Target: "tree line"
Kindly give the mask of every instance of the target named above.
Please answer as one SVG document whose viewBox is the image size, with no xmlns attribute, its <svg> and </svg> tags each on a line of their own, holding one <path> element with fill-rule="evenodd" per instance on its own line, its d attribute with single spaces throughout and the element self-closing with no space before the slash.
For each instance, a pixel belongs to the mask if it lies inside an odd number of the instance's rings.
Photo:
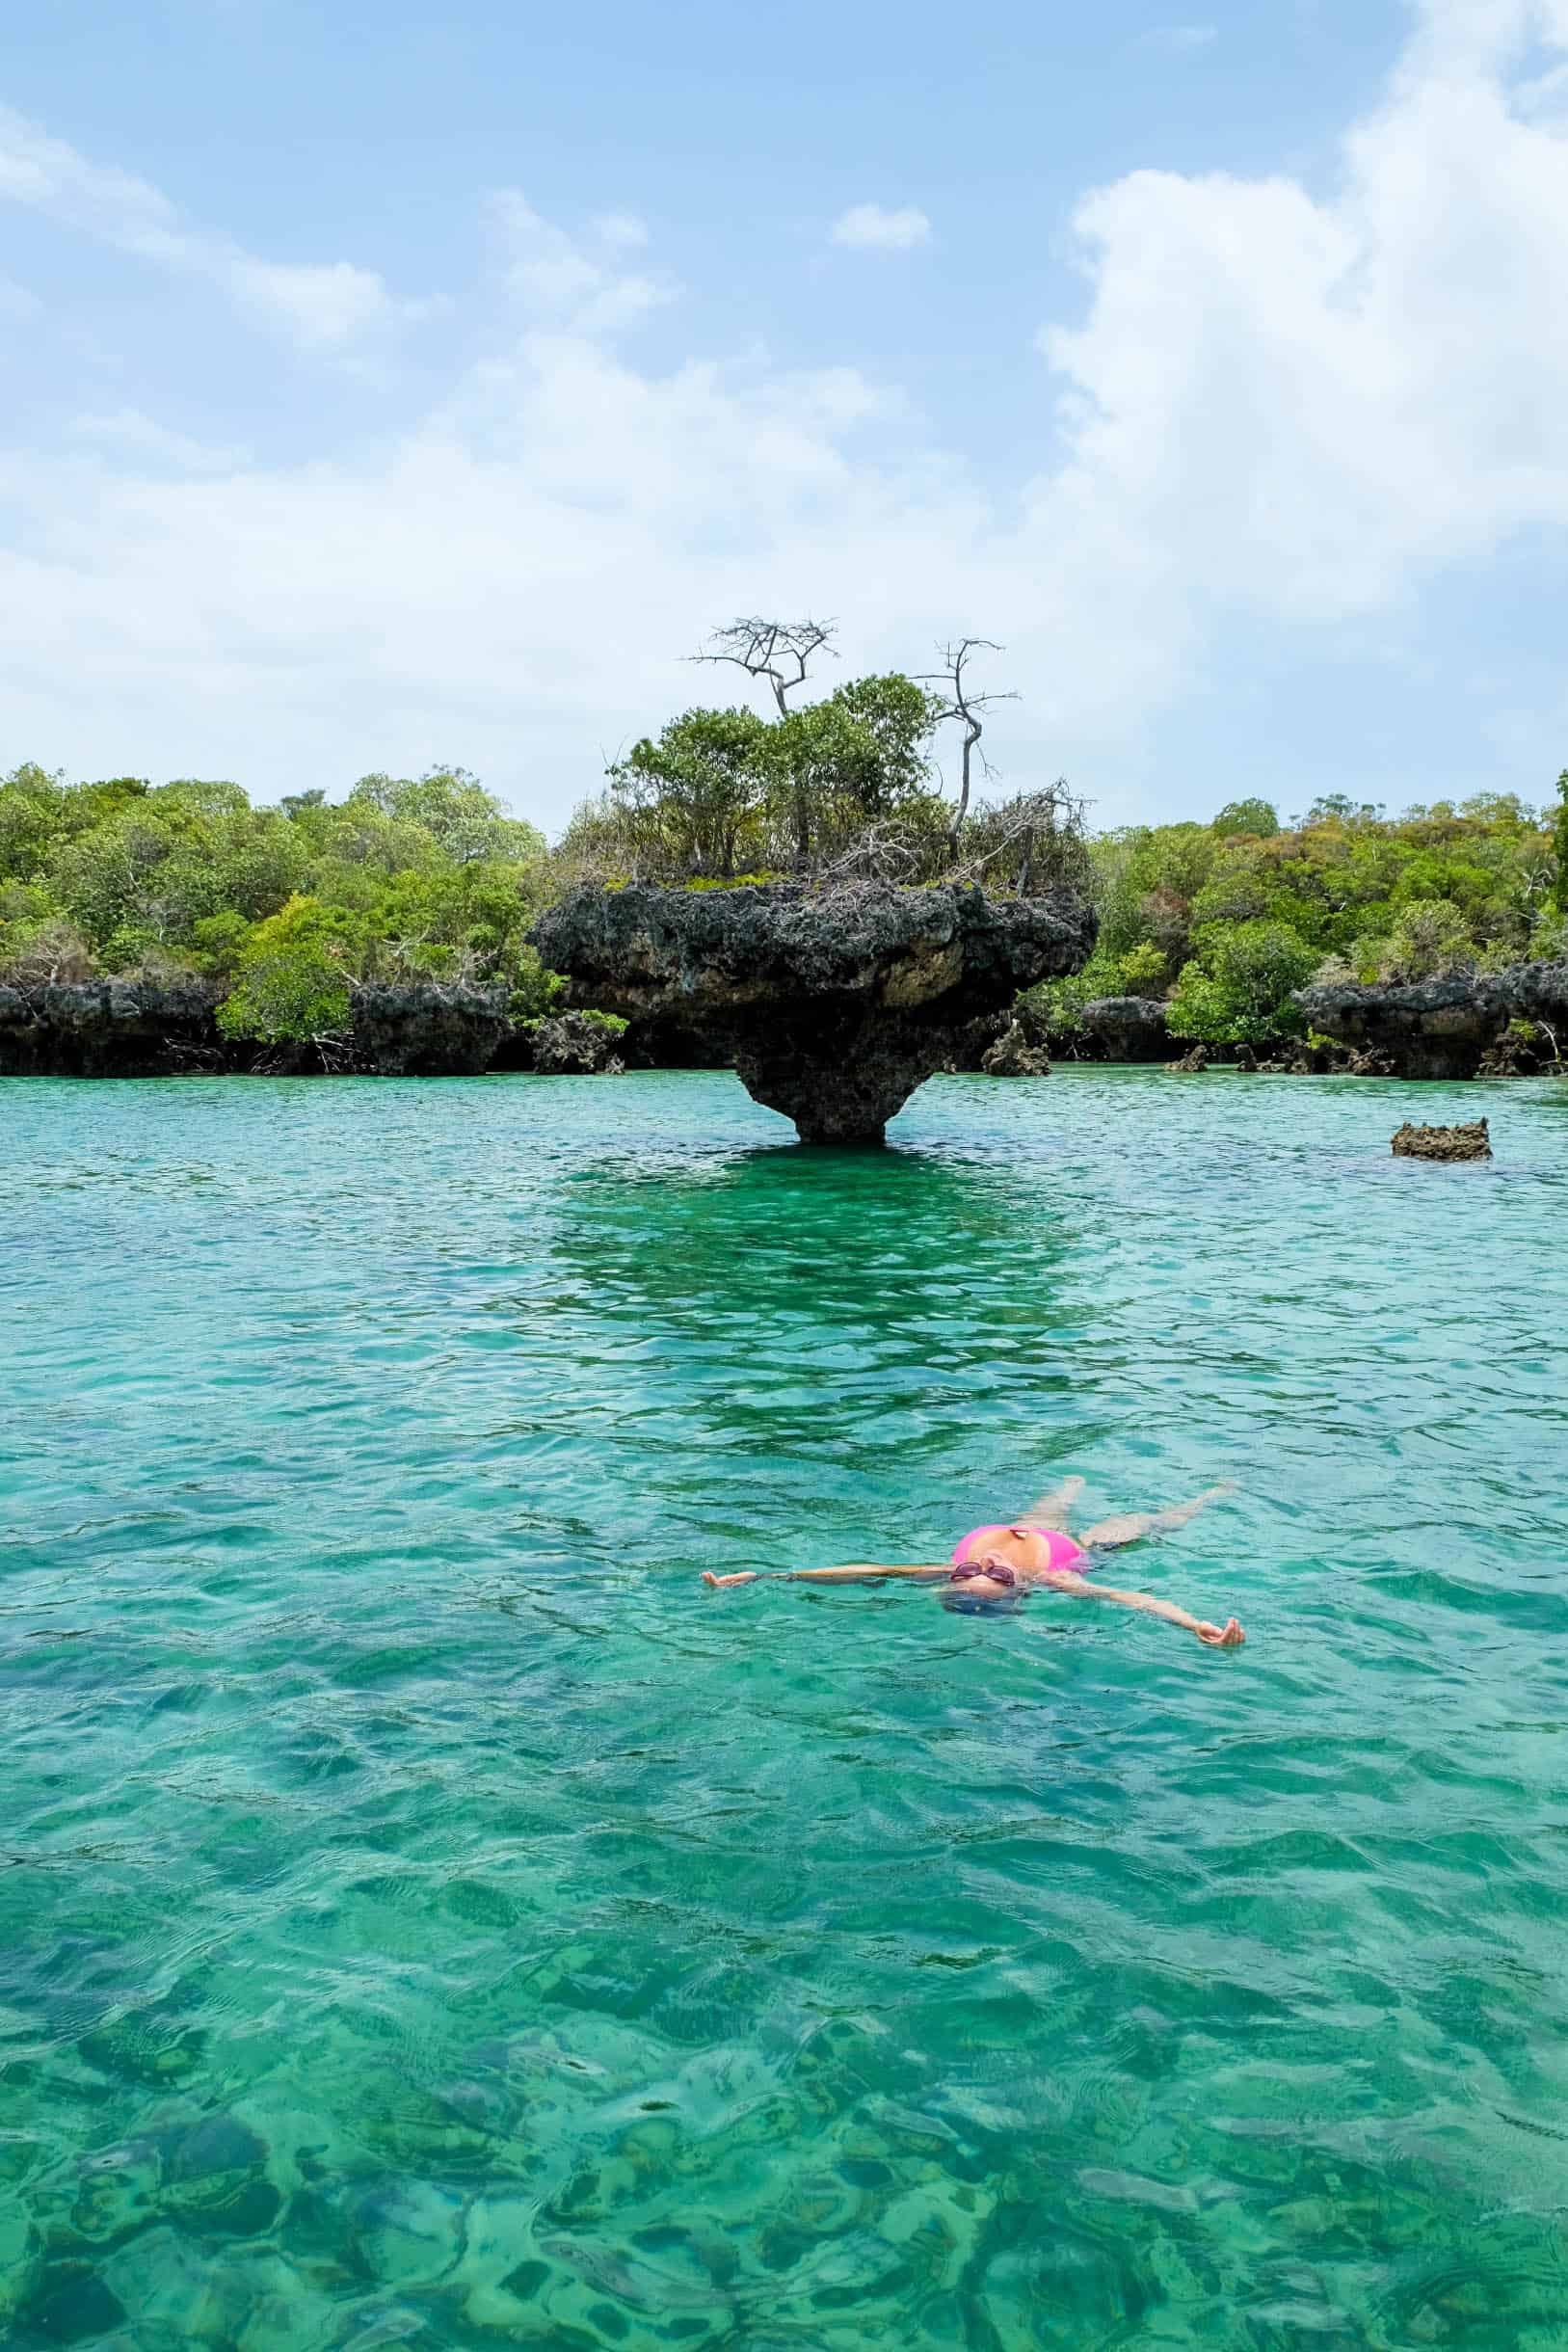
<svg viewBox="0 0 1568 2352">
<path fill-rule="evenodd" d="M 1089 831 L 1082 802 L 1060 781 L 1042 790 L 997 795 L 983 742 L 987 713 L 1004 694 L 975 677 L 1000 649 L 970 636 L 943 647 L 935 671 L 854 678 L 807 699 L 834 651 L 832 624 L 742 618 L 717 633 L 696 659 L 741 669 L 772 707 L 693 705 L 608 764 L 603 789 L 577 811 L 553 848 L 461 767 L 362 778 L 336 803 L 311 788 L 258 809 L 236 783 L 120 777 L 76 784 L 29 762 L 0 780 L 0 981 L 25 986 L 118 975 L 216 985 L 226 1030 L 266 1041 L 321 1036 L 345 1024 L 355 981 L 504 985 L 515 1018 L 538 1017 L 559 990 L 525 936 L 545 905 L 575 883 L 648 880 L 693 888 L 788 878 L 818 884 L 871 878 L 915 887 L 954 879 L 1021 895 L 1065 884 L 1089 895 L 1100 913 L 1099 946 L 1084 972 L 1038 993 L 1052 1028 L 1070 1031 L 1092 997 L 1129 994 L 1164 999 L 1173 1031 L 1210 1042 L 1271 1043 L 1300 1029 L 1290 993 L 1315 976 L 1396 981 L 1568 953 L 1568 773 L 1550 811 L 1495 792 L 1414 807 L 1397 815 L 1330 793 L 1289 821 L 1262 797 L 1232 802 L 1209 821 Z"/>
<path fill-rule="evenodd" d="M 1097 949 L 1084 971 L 1039 993 L 1041 1007 L 1054 1028 L 1071 1033 L 1086 1002 L 1115 994 L 1164 1000 L 1173 1034 L 1214 1044 L 1274 1045 L 1303 1031 L 1291 994 L 1311 982 L 1406 983 L 1568 956 L 1568 775 L 1558 778 L 1556 807 L 1535 811 L 1511 794 L 1489 792 L 1416 805 L 1392 817 L 1381 807 L 1328 793 L 1289 821 L 1262 797 L 1232 802 L 1209 821 L 1123 828 L 1100 834 L 1089 843 L 1093 895 L 1101 915 Z"/>
</svg>

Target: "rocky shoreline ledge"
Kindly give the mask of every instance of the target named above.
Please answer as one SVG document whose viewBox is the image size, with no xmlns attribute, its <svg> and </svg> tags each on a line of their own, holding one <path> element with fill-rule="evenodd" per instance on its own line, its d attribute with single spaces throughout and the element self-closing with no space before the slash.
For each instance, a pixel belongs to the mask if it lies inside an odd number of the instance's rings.
<svg viewBox="0 0 1568 2352">
<path fill-rule="evenodd" d="M 1314 1029 L 1340 1045 L 1380 1058 L 1390 1074 L 1408 1079 L 1446 1080 L 1539 1074 L 1560 1063 L 1568 1047 L 1568 960 L 1519 964 L 1496 974 L 1464 975 L 1402 985 L 1330 984 L 1308 987 L 1293 999 Z"/>
<path fill-rule="evenodd" d="M 470 1074 L 504 1065 L 516 1033 L 507 1012 L 505 991 L 431 985 L 354 986 L 350 1026 L 340 1032 L 307 1042 L 270 1045 L 224 1037 L 215 1015 L 223 989 L 195 980 L 105 979 L 0 988 L 0 1075 L 131 1078 L 199 1073 L 431 1075 Z"/>
<path fill-rule="evenodd" d="M 29 986 L 0 985 L 0 1076 L 126 1078 L 194 1074 L 439 1076 L 498 1070 L 590 1075 L 628 1068 L 730 1066 L 734 1049 L 731 1035 L 678 1011 L 678 991 L 670 992 L 663 1009 L 631 1014 L 624 1032 L 578 1010 L 521 1024 L 509 1018 L 505 990 L 431 984 L 355 987 L 350 1028 L 325 1040 L 274 1046 L 226 1039 L 215 1025 L 221 989 L 198 980 L 97 979 Z M 1342 1074 L 1438 1080 L 1543 1075 L 1568 1058 L 1568 962 L 1523 964 L 1502 973 L 1395 985 L 1311 987 L 1296 997 L 1314 1038 L 1262 1055 L 1246 1048 L 1207 1048 L 1209 1062 L 1298 1075 Z M 955 1009 L 930 1025 L 923 1050 L 944 1049 L 934 1066 L 1003 1076 L 1040 1074 L 1052 1059 L 1162 1065 L 1183 1055 L 1158 999 L 1113 998 L 1090 1002 L 1071 1037 L 1050 1029 L 1030 1007 L 1003 1008 L 958 1023 Z"/>
</svg>

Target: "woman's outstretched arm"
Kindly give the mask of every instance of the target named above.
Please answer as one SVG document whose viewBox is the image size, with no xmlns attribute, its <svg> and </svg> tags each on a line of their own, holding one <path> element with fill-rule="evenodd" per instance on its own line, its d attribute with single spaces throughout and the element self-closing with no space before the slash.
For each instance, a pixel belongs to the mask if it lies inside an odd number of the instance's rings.
<svg viewBox="0 0 1568 2352">
<path fill-rule="evenodd" d="M 754 1581 L 794 1581 L 834 1584 L 877 1582 L 892 1578 L 918 1579 L 946 1578 L 950 1573 L 950 1564 L 852 1564 L 813 1569 L 768 1572 L 745 1571 L 723 1574 L 704 1570 L 703 1581 L 711 1588 L 717 1589 L 747 1584 Z"/>
<path fill-rule="evenodd" d="M 1147 1593 L 1096 1585 L 1071 1571 L 1057 1571 L 1038 1580 L 1045 1588 L 1073 1596 L 1106 1601 L 1136 1612 L 1156 1617 L 1190 1633 L 1208 1646 L 1232 1647 L 1240 1645 L 1246 1638 L 1238 1621 L 1232 1616 L 1222 1627 L 1195 1617 L 1175 1604 Z"/>
</svg>

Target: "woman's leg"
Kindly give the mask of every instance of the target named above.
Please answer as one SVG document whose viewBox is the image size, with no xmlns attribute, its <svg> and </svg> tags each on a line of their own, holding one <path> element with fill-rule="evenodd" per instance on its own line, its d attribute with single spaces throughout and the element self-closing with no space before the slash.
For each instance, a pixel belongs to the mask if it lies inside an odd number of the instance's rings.
<svg viewBox="0 0 1568 2352">
<path fill-rule="evenodd" d="M 1111 1516 L 1083 1533 L 1078 1539 L 1085 1550 L 1106 1550 L 1120 1548 L 1153 1534 L 1167 1532 L 1186 1524 L 1209 1504 L 1235 1492 L 1235 1483 L 1226 1481 L 1209 1489 L 1187 1503 L 1142 1513 L 1127 1513 Z"/>
<path fill-rule="evenodd" d="M 1074 1475 L 1064 1479 L 1058 1486 L 1030 1506 L 1020 1517 L 1019 1524 L 1066 1532 L 1069 1513 L 1085 1483 L 1082 1477 Z"/>
</svg>

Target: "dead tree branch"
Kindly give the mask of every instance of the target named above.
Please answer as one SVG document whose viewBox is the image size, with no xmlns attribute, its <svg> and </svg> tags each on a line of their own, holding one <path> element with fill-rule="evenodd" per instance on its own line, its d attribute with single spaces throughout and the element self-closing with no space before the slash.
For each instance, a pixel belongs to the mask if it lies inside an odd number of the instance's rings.
<svg viewBox="0 0 1568 2352">
<path fill-rule="evenodd" d="M 966 670 L 972 655 L 979 651 L 1004 651 L 993 641 L 968 636 L 938 648 L 943 666 L 938 673 L 924 674 L 919 682 L 939 685 L 944 690 L 938 723 L 956 722 L 961 728 L 961 790 L 949 833 L 949 855 L 955 856 L 971 802 L 972 762 L 977 753 L 982 770 L 988 777 L 994 772 L 980 746 L 984 726 L 982 713 L 998 701 L 1020 699 L 1017 692 L 997 690 L 976 695 L 967 682 Z"/>
<path fill-rule="evenodd" d="M 745 616 L 712 632 L 708 645 L 690 659 L 702 663 L 727 663 L 743 668 L 751 677 L 768 681 L 781 718 L 787 715 L 787 695 L 806 682 L 811 661 L 819 653 L 833 654 L 834 622 L 819 623 L 810 619 L 790 622 Z"/>
</svg>

